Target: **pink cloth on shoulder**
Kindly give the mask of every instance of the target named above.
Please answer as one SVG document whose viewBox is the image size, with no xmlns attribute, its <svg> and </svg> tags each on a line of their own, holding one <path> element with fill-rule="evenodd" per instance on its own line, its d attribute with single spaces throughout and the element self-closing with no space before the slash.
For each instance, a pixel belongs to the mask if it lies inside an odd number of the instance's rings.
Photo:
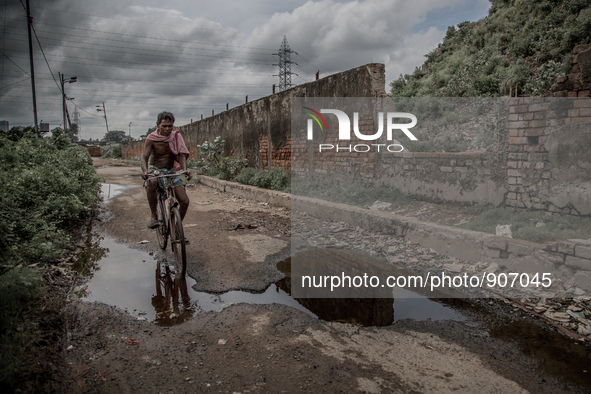
<svg viewBox="0 0 591 394">
<path fill-rule="evenodd" d="M 161 135 L 159 128 L 148 135 L 146 139 L 147 141 L 164 142 L 169 142 L 169 148 L 175 156 L 175 161 L 174 165 L 176 170 L 181 169 L 178 158 L 180 154 L 184 154 L 188 160 L 190 153 L 185 144 L 184 140 L 182 136 L 178 130 L 173 130 L 170 135 L 166 136 Z"/>
</svg>

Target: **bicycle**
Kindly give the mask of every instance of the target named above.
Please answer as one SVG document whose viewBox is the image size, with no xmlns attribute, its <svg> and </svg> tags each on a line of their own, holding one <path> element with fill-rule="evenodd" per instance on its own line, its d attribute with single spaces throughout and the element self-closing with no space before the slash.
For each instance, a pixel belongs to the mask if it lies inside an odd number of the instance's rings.
<svg viewBox="0 0 591 394">
<path fill-rule="evenodd" d="M 160 175 L 160 170 L 155 170 L 150 173 L 150 178 L 163 178 L 165 182 L 166 188 L 164 189 L 159 185 L 157 195 L 157 214 L 159 225 L 156 229 L 156 232 L 160 248 L 164 251 L 167 247 L 169 235 L 172 250 L 174 255 L 178 274 L 183 278 L 186 274 L 186 249 L 184 233 L 181 216 L 178 208 L 179 204 L 176 198 L 172 178 L 186 173 L 186 170 L 178 173 Z"/>
</svg>

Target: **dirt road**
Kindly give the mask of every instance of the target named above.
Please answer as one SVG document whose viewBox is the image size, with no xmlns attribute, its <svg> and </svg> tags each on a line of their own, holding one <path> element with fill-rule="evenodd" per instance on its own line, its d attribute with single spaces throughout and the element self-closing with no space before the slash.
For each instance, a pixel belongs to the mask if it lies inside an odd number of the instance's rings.
<svg viewBox="0 0 591 394">
<path fill-rule="evenodd" d="M 249 393 L 311 392 L 316 393 L 352 392 L 387 393 L 460 392 L 504 393 L 573 391 L 584 392 L 585 387 L 563 380 L 556 371 L 544 369 L 535 353 L 526 355 L 518 342 L 512 342 L 489 331 L 474 323 L 489 305 L 485 299 L 481 304 L 475 303 L 463 311 L 471 323 L 452 321 L 421 321 L 403 320 L 385 327 L 362 327 L 350 324 L 324 321 L 285 305 L 236 304 L 227 306 L 219 312 L 196 312 L 182 324 L 166 327 L 142 320 L 110 305 L 72 300 L 67 308 L 68 334 L 66 357 L 69 368 L 62 379 L 64 392 L 113 393 L 177 393 L 192 392 Z M 186 237 L 190 239 L 188 274 L 195 279 L 194 291 L 222 293 L 232 290 L 261 291 L 285 276 L 275 265 L 290 254 L 290 211 L 237 198 L 200 185 L 187 187 L 191 203 L 185 222 Z M 149 217 L 147 204 L 138 167 L 109 166 L 97 168 L 109 184 L 125 185 L 120 194 L 111 198 L 96 230 L 123 243 L 154 253 L 156 261 L 171 257 L 157 248 L 154 232 L 146 227 Z M 587 352 L 584 346 L 566 340 L 573 349 L 564 349 L 569 357 L 584 357 Z M 515 312 L 510 318 L 522 321 L 524 317 Z M 583 374 L 580 362 L 576 367 L 575 376 Z M 144 239 L 152 242 L 138 245 Z"/>
</svg>

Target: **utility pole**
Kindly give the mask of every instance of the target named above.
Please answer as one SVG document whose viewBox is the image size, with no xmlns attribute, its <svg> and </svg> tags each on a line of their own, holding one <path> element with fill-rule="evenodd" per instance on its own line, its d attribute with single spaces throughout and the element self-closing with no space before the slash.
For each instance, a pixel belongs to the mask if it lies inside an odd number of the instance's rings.
<svg viewBox="0 0 591 394">
<path fill-rule="evenodd" d="M 109 152 L 111 149 L 111 144 L 108 126 L 106 110 L 104 102 L 102 104 L 102 110 L 100 109 L 100 105 L 97 105 L 97 112 L 99 112 L 103 111 L 106 125 L 108 142 L 109 144 Z"/>
<path fill-rule="evenodd" d="M 279 56 L 279 64 L 272 64 L 279 66 L 279 91 L 283 91 L 292 87 L 291 78 L 292 74 L 298 75 L 291 72 L 291 65 L 292 63 L 297 65 L 297 63 L 291 61 L 291 54 L 293 53 L 297 54 L 297 52 L 291 50 L 287 41 L 286 37 L 285 35 L 282 44 L 278 53 L 272 55 Z"/>
<path fill-rule="evenodd" d="M 79 137 L 81 132 L 79 118 L 79 113 L 76 107 L 75 106 L 75 110 L 73 114 L 73 119 L 74 117 L 73 123 L 75 126 L 75 136 L 73 132 L 72 134 L 72 138 L 76 137 L 76 140 L 79 140 Z"/>
<path fill-rule="evenodd" d="M 38 133 L 39 131 L 37 114 L 36 95 L 35 83 L 34 72 L 34 63 L 33 56 L 32 39 L 31 32 L 32 20 L 33 20 L 30 14 L 30 9 L 29 0 L 26 0 L 27 25 L 28 33 L 29 52 L 30 64 L 30 70 L 32 89 L 33 108 L 34 114 L 35 132 Z"/>
<path fill-rule="evenodd" d="M 66 82 L 69 83 L 73 83 L 77 82 L 77 77 L 72 77 L 67 80 L 66 81 L 63 74 L 58 72 L 59 79 L 60 79 L 62 95 L 63 117 L 63 127 L 64 131 L 67 131 L 66 120 L 66 116 L 67 110 L 66 103 L 67 95 L 66 97 L 64 86 Z"/>
<path fill-rule="evenodd" d="M 99 105 L 95 106 L 97 107 L 97 112 L 104 112 L 105 123 L 106 123 L 107 134 L 109 133 L 107 117 L 106 110 L 104 102 L 102 104 L 103 109 L 101 110 Z"/>
<path fill-rule="evenodd" d="M 132 122 L 129 122 L 129 126 L 128 124 L 129 128 L 129 136 L 131 140 L 131 128 Z"/>
</svg>

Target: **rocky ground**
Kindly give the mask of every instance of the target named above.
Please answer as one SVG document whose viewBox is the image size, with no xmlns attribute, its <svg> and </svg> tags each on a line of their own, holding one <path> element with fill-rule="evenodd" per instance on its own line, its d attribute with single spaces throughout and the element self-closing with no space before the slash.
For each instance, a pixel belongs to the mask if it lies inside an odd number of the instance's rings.
<svg viewBox="0 0 591 394">
<path fill-rule="evenodd" d="M 22 390 L 34 392 L 144 392 L 151 393 L 204 392 L 236 393 L 269 392 L 367 392 L 371 393 L 444 392 L 588 392 L 591 388 L 588 377 L 591 361 L 589 344 L 560 334 L 559 330 L 518 307 L 514 301 L 500 299 L 440 300 L 443 305 L 460 313 L 462 320 L 405 320 L 379 327 L 326 321 L 284 305 L 230 304 L 220 312 L 196 313 L 182 324 L 164 327 L 131 315 L 114 306 L 65 298 L 74 286 L 74 275 L 69 269 L 74 257 L 48 273 L 51 291 L 48 296 L 60 300 L 53 309 L 54 323 L 44 326 L 46 342 L 39 346 L 39 362 L 22 381 Z M 309 234 L 293 234 L 290 211 L 220 193 L 201 185 L 187 188 L 192 205 L 184 223 L 190 241 L 188 273 L 195 279 L 195 290 L 222 293 L 233 289 L 260 291 L 285 276 L 275 265 L 289 255 L 292 235 L 308 240 L 308 248 L 316 246 L 347 248 L 387 261 L 388 248 L 395 246 L 397 254 L 412 264 L 419 264 L 426 254 L 443 264 L 453 263 L 450 259 L 414 245 L 324 220 L 306 228 Z M 146 228 L 148 210 L 138 168 L 97 161 L 98 170 L 108 183 L 126 186 L 120 194 L 111 198 L 93 229 L 135 248 L 152 252 L 158 261 L 170 257 L 155 246 L 155 234 Z M 583 300 L 569 309 L 574 314 L 587 312 L 588 304 Z M 524 302 L 524 309 L 530 306 L 551 308 L 548 299 L 545 304 Z M 373 304 L 361 302 L 361 310 L 371 309 Z M 324 307 L 332 311 L 337 305 L 326 301 Z"/>
</svg>

